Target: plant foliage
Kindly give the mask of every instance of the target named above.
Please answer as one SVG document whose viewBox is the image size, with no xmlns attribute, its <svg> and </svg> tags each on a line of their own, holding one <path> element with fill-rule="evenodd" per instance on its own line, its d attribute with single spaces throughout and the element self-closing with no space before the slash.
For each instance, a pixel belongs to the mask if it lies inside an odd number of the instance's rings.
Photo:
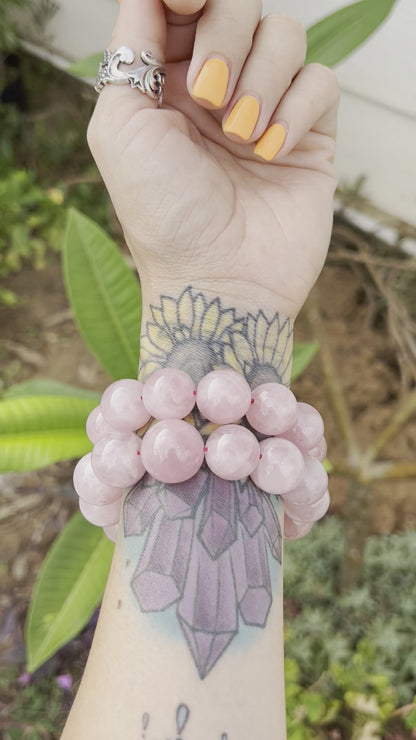
<svg viewBox="0 0 416 740">
<path fill-rule="evenodd" d="M 74 312 L 79 329 L 88 346 L 112 378 L 137 377 L 139 335 L 141 316 L 141 299 L 137 281 L 125 263 L 115 244 L 97 224 L 74 209 L 70 211 L 64 247 L 64 274 L 68 297 Z"/>
<path fill-rule="evenodd" d="M 7 707 L 7 719 L 2 718 L 2 740 L 51 740 L 60 738 L 65 718 L 68 696 L 59 686 L 54 676 L 44 677 L 33 680 L 24 686 L 20 686 L 19 673 L 16 667 L 0 666 L 0 690 L 3 706 Z"/>
<path fill-rule="evenodd" d="M 96 404 L 94 400 L 85 397 L 36 395 L 9 398 L 0 402 L 0 472 L 36 470 L 57 461 L 75 458 L 84 455 L 92 448 L 85 432 L 85 419 Z"/>
<path fill-rule="evenodd" d="M 294 343 L 293 350 L 293 358 L 291 376 L 292 381 L 296 380 L 306 369 L 318 351 L 319 347 L 317 343 L 311 342 L 306 343 Z"/>
<path fill-rule="evenodd" d="M 411 701 L 416 691 L 416 655 L 413 649 L 408 648 L 414 644 L 414 625 L 416 621 L 416 539 L 413 532 L 368 538 L 365 550 L 362 573 L 358 587 L 342 595 L 338 594 L 339 573 L 343 554 L 344 535 L 341 522 L 329 516 L 326 521 L 317 525 L 307 537 L 293 544 L 287 542 L 285 550 L 285 572 L 284 576 L 287 611 L 296 613 L 296 617 L 287 619 L 287 641 L 286 654 L 296 662 L 300 669 L 303 685 L 308 686 L 318 681 L 334 663 L 348 666 L 355 652 L 363 642 L 370 647 L 366 654 L 374 674 L 382 674 L 394 685 L 400 702 L 405 703 Z"/>
<path fill-rule="evenodd" d="M 341 9 L 326 17 L 308 29 L 307 34 L 308 49 L 306 63 L 317 62 L 331 67 L 337 64 L 348 56 L 374 33 L 385 20 L 393 8 L 396 0 L 360 0 Z"/>
<path fill-rule="evenodd" d="M 90 390 L 80 388 L 58 381 L 45 378 L 37 378 L 16 384 L 8 388 L 3 394 L 3 399 L 9 399 L 24 396 L 35 396 L 39 395 L 46 396 L 68 396 L 80 398 L 87 398 L 93 400 L 98 404 L 100 399 L 100 394 Z"/>
<path fill-rule="evenodd" d="M 21 269 L 24 260 L 29 260 L 37 270 L 45 265 L 46 254 L 48 249 L 60 250 L 65 214 L 61 207 L 64 197 L 62 191 L 57 188 L 45 189 L 38 184 L 34 173 L 19 169 L 10 168 L 0 180 L 0 280 Z M 3 289 L 0 293 L 0 301 L 12 305 L 16 300 L 14 295 Z"/>
<path fill-rule="evenodd" d="M 81 630 L 87 623 L 93 611 L 100 602 L 107 577 L 113 551 L 113 545 L 106 537 L 100 528 L 91 526 L 80 514 L 76 514 L 54 543 L 46 558 L 36 583 L 29 610 L 26 628 L 26 643 L 28 654 L 28 670 L 32 672 Z"/>
</svg>

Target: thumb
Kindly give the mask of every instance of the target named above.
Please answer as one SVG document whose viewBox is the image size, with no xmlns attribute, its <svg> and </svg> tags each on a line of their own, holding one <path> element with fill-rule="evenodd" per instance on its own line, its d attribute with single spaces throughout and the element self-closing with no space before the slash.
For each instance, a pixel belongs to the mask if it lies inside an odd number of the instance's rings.
<svg viewBox="0 0 416 740">
<path fill-rule="evenodd" d="M 145 64 L 141 57 L 142 52 L 150 52 L 151 56 L 160 62 L 164 62 L 167 30 L 165 11 L 161 0 L 121 0 L 117 21 L 112 36 L 109 48 L 110 52 L 114 52 L 121 47 L 130 47 L 134 54 L 134 60 L 127 59 L 127 55 L 122 55 L 120 59 L 121 64 L 120 70 L 129 73 Z M 109 83 L 104 88 L 100 94 L 97 106 L 110 106 L 115 110 L 114 106 L 120 105 L 130 109 L 130 113 L 143 108 L 157 108 L 157 101 L 126 84 L 120 85 Z"/>
<path fill-rule="evenodd" d="M 174 13 L 182 16 L 191 15 L 201 10 L 206 3 L 206 0 L 164 0 L 166 6 Z"/>
</svg>

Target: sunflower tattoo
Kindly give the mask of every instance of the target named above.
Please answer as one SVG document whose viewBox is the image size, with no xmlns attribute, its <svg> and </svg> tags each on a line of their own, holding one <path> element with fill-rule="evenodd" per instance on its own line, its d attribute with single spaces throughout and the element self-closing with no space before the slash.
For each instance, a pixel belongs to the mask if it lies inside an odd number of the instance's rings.
<svg viewBox="0 0 416 740">
<path fill-rule="evenodd" d="M 219 297 L 210 301 L 201 293 L 196 293 L 188 286 L 177 300 L 168 296 L 161 296 L 160 307 L 151 306 L 152 321 L 147 323 L 141 338 L 140 351 L 140 378 L 145 379 L 155 370 L 165 366 L 185 369 L 197 383 L 209 371 L 226 366 L 243 374 L 252 387 L 264 382 L 278 382 L 288 385 L 290 380 L 291 352 L 293 336 L 293 321 L 288 318 L 281 319 L 277 313 L 270 321 L 261 310 L 255 315 L 249 313 L 244 317 L 238 317 L 235 308 L 222 308 Z"/>
</svg>

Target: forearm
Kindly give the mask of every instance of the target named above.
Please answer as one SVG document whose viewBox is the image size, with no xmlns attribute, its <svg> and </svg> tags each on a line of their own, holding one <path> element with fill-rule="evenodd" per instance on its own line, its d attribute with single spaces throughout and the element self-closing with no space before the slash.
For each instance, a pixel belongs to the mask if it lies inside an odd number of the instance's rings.
<svg viewBox="0 0 416 740">
<path fill-rule="evenodd" d="M 236 482 L 221 481 L 203 467 L 190 484 L 166 486 L 146 476 L 126 497 L 114 559 L 86 672 L 63 736 L 64 740 L 106 738 L 161 740 L 178 736 L 192 740 L 248 740 L 254 738 L 285 740 L 282 627 L 282 516 L 279 499 L 260 492 L 248 479 Z M 280 317 L 270 305 L 259 305 L 248 312 L 246 299 L 234 303 L 204 291 L 183 288 L 145 301 L 142 326 L 140 378 L 144 380 L 157 367 L 181 367 L 197 381 L 212 369 L 227 366 L 245 375 L 251 387 L 267 381 L 289 382 L 292 341 L 292 321 Z M 202 419 L 194 418 L 202 434 L 207 432 Z"/>
</svg>

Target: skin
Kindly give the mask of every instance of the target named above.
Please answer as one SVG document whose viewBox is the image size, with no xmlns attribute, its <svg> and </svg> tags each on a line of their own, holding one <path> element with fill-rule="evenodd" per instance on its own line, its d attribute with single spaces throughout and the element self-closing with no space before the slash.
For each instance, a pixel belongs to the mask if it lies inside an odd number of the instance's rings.
<svg viewBox="0 0 416 740">
<path fill-rule="evenodd" d="M 122 45 L 130 45 L 138 56 L 143 49 L 168 63 L 163 107 L 128 86 L 107 85 L 101 93 L 88 131 L 88 141 L 114 205 L 141 280 L 143 299 L 141 378 L 145 379 L 149 364 L 163 367 L 175 353 L 176 329 L 163 305 L 185 305 L 180 297 L 189 292 L 205 316 L 212 301 L 224 312 L 233 311 L 236 319 L 255 321 L 276 343 L 276 351 L 265 342 L 264 357 L 273 357 L 270 367 L 259 368 L 258 380 L 288 382 L 290 363 L 292 319 L 296 317 L 322 267 L 329 243 L 335 182 L 333 166 L 338 90 L 334 72 L 317 64 L 303 66 L 306 52 L 305 32 L 296 20 L 276 13 L 261 20 L 260 0 L 167 0 L 123 0 L 109 48 L 113 51 Z M 92 648 L 78 695 L 62 736 L 64 740 L 164 739 L 181 736 L 181 740 L 283 740 L 286 736 L 284 711 L 282 597 L 281 569 L 274 567 L 273 603 L 265 627 L 238 648 L 225 651 L 209 674 L 201 679 L 184 641 L 176 640 L 149 615 L 142 612 L 129 587 L 137 564 L 136 537 L 124 537 L 122 526 Z M 192 96 L 193 83 L 207 58 L 221 58 L 230 68 L 226 97 L 219 108 Z M 235 103 L 244 95 L 254 95 L 260 104 L 259 119 L 247 142 L 221 129 Z M 276 122 L 286 129 L 285 144 L 270 163 L 254 153 L 256 142 Z M 227 338 L 216 341 L 217 352 L 228 348 L 227 365 L 241 360 L 241 330 L 236 323 Z M 205 372 L 213 367 L 203 364 L 209 340 L 194 341 L 189 371 L 198 382 L 201 366 Z M 169 347 L 155 327 L 155 308 L 161 323 L 167 322 Z M 179 707 L 187 720 L 183 733 L 174 723 Z M 282 327 L 278 333 L 264 330 L 273 325 Z M 184 312 L 182 317 L 185 328 L 190 317 Z M 282 510 L 276 512 L 282 525 Z"/>
<path fill-rule="evenodd" d="M 164 6 L 155 0 L 123 0 L 110 46 L 112 50 L 125 43 L 137 52 L 144 48 L 168 62 L 164 109 L 157 110 L 155 102 L 127 86 L 108 85 L 101 93 L 88 131 L 88 140 L 116 210 L 142 281 L 145 306 L 164 290 L 180 290 L 190 282 L 205 290 L 234 300 L 244 294 L 247 307 L 258 305 L 259 292 L 263 298 L 263 306 L 295 318 L 321 269 L 326 255 L 332 221 L 332 199 L 336 181 L 333 168 L 338 90 L 334 72 L 318 64 L 303 66 L 306 52 L 306 33 L 297 21 L 282 14 L 269 15 L 260 22 L 261 6 L 259 0 L 213 0 L 206 5 L 190 0 L 171 0 Z M 207 57 L 218 55 L 229 63 L 230 79 L 223 109 L 192 99 L 192 84 Z M 260 119 L 248 143 L 222 132 L 222 125 L 235 102 L 246 93 L 255 94 L 261 103 Z M 283 122 L 287 131 L 286 143 L 272 162 L 267 163 L 254 154 L 255 141 L 276 121 Z"/>
</svg>

